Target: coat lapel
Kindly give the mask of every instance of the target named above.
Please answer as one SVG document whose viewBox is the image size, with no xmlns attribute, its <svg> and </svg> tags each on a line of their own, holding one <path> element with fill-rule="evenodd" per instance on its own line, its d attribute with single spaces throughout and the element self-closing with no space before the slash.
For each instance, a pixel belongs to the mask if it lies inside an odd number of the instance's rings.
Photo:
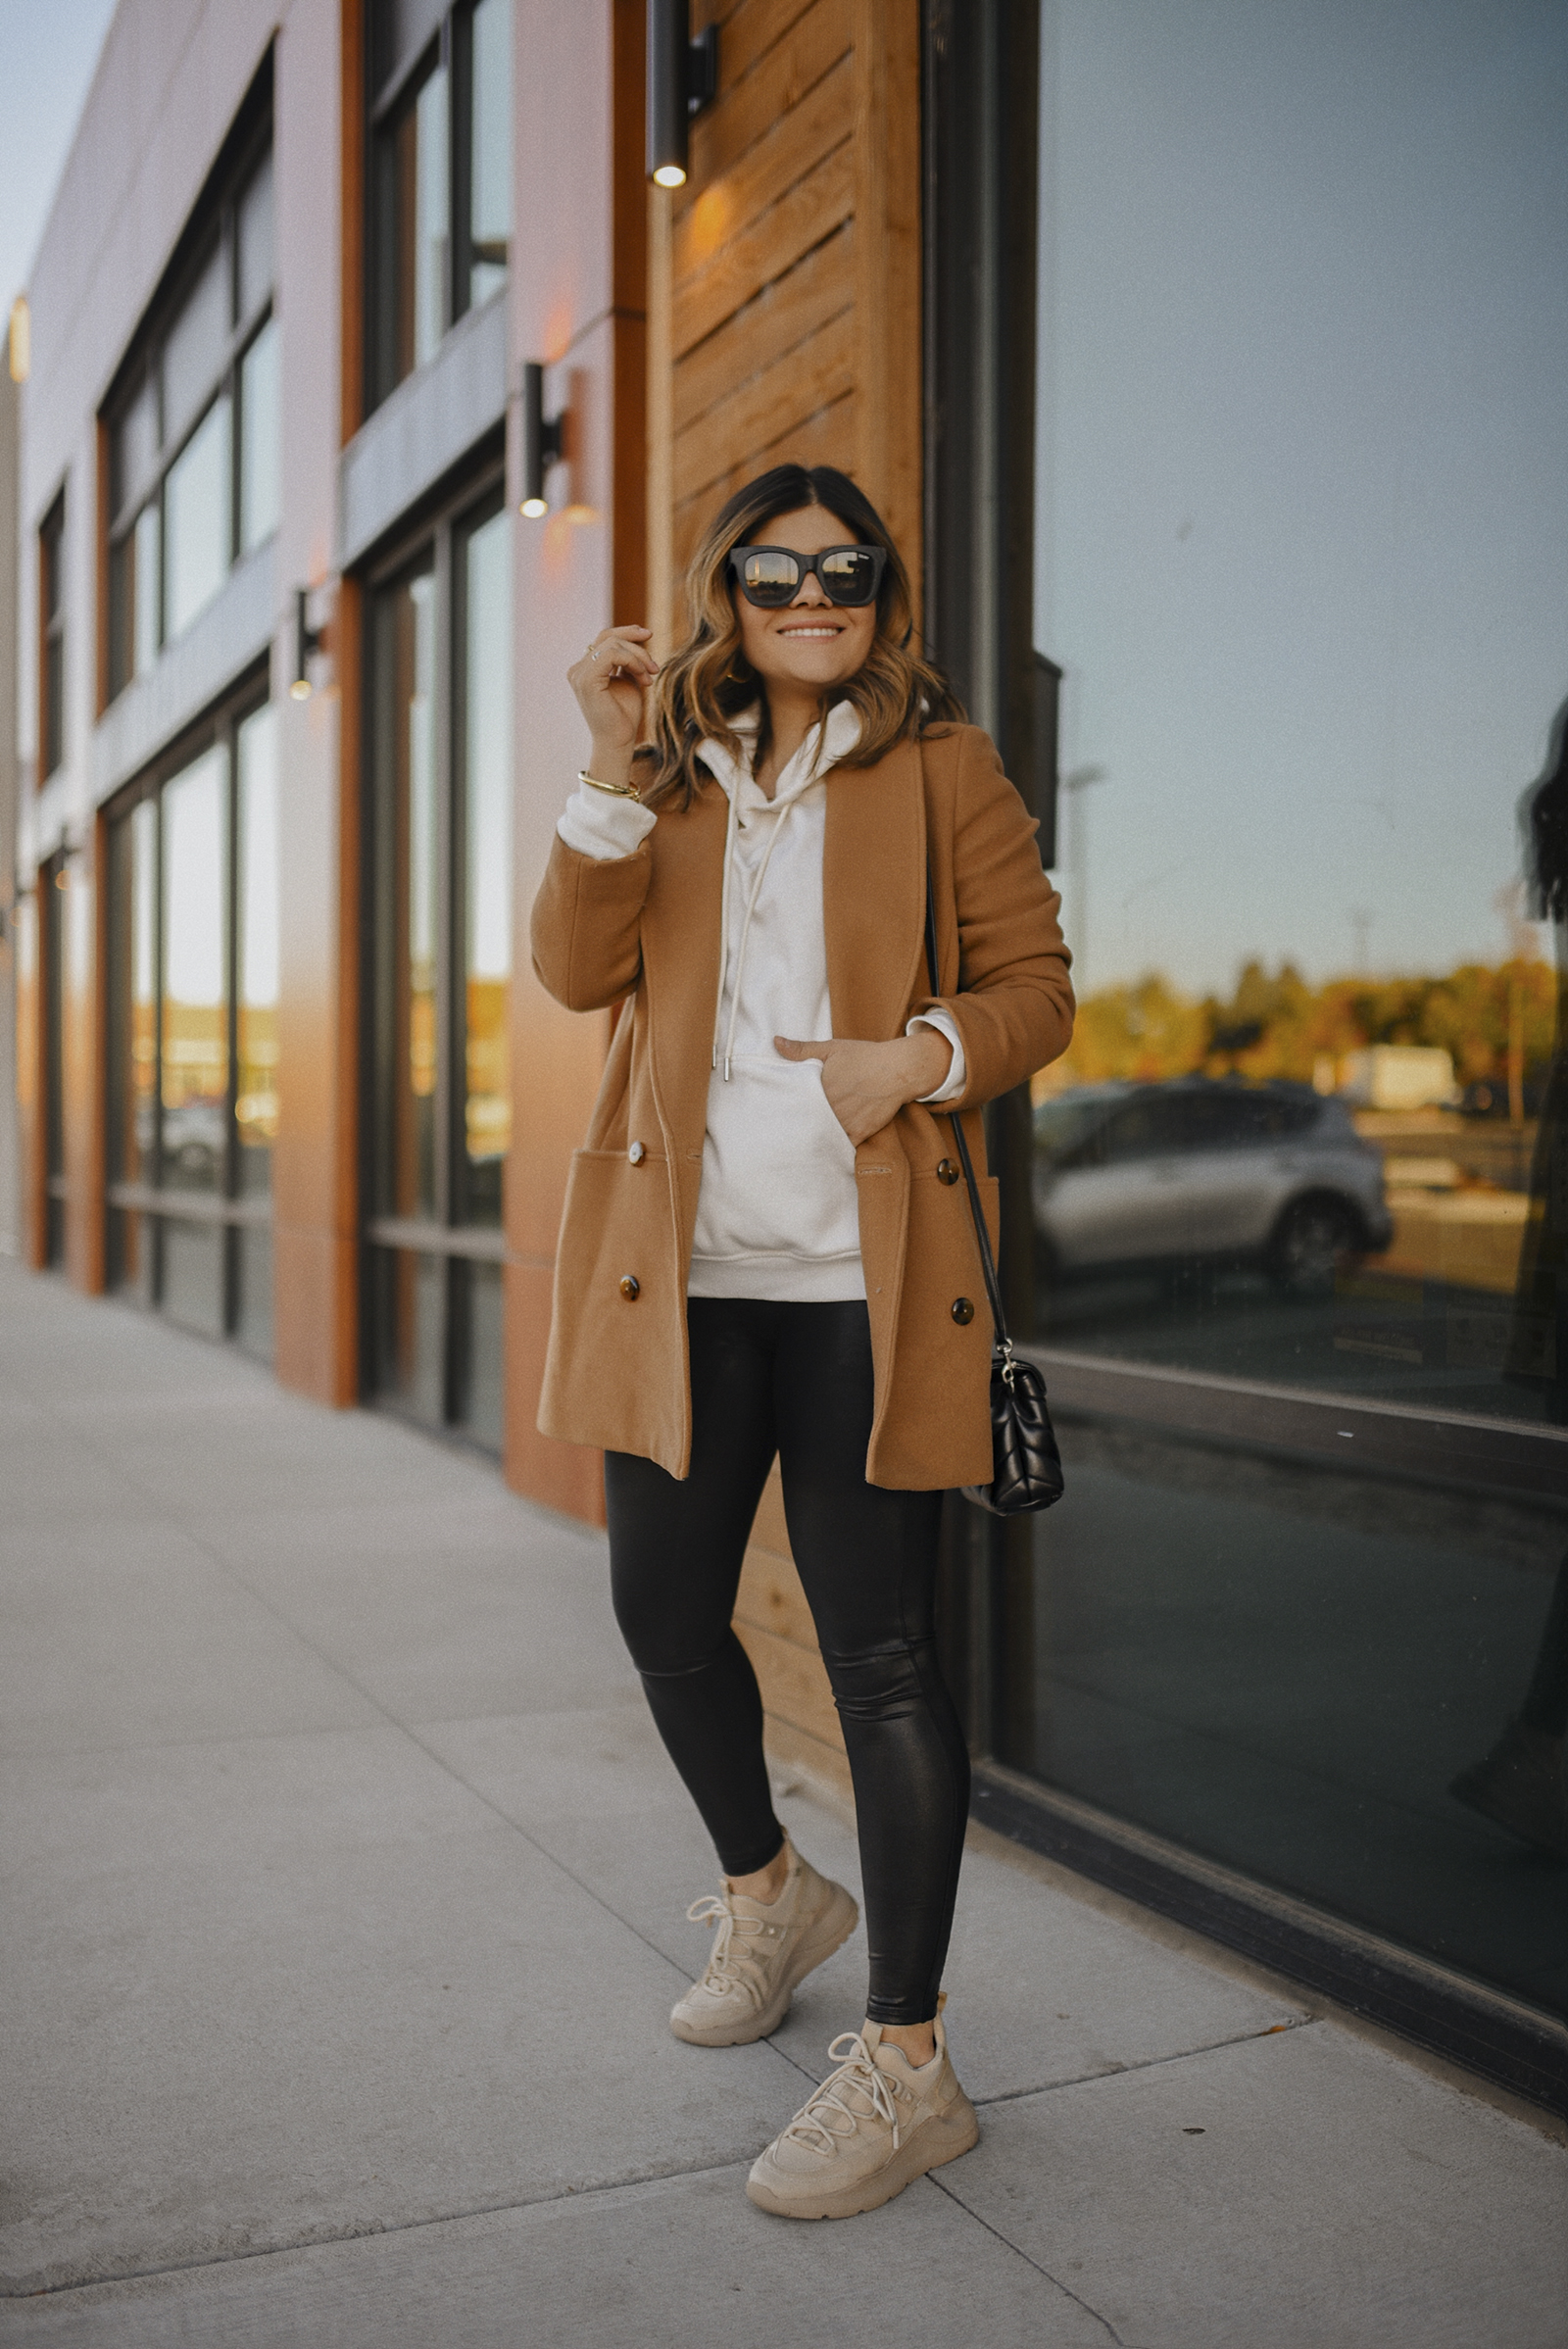
<svg viewBox="0 0 1568 2349">
<path fill-rule="evenodd" d="M 901 1034 L 911 999 L 926 992 L 919 976 L 923 946 L 926 856 L 924 800 L 920 754 L 917 745 L 904 742 L 869 769 L 839 768 L 828 777 L 823 870 L 823 902 L 833 1036 L 883 1042 Z"/>
<path fill-rule="evenodd" d="M 645 966 L 653 1071 L 662 1114 L 668 1122 L 670 1145 L 677 1154 L 703 1149 L 711 1042 L 718 995 L 720 902 L 727 807 L 722 790 L 710 782 L 698 793 L 689 808 L 662 816 L 652 883 L 644 911 Z"/>
</svg>

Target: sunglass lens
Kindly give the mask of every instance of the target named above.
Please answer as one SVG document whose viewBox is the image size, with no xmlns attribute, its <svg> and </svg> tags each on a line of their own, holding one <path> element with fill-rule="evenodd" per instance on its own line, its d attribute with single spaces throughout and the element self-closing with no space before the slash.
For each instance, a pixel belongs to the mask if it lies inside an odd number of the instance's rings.
<svg viewBox="0 0 1568 2349">
<path fill-rule="evenodd" d="M 825 591 L 834 603 L 846 606 L 862 605 L 870 601 L 875 589 L 876 569 L 874 559 L 869 553 L 855 549 L 840 549 L 829 552 L 820 561 L 818 574 Z"/>
<path fill-rule="evenodd" d="M 800 584 L 800 568 L 793 556 L 782 550 L 762 550 L 744 554 L 743 560 L 742 584 L 747 595 L 755 604 L 770 606 L 788 604 Z"/>
</svg>

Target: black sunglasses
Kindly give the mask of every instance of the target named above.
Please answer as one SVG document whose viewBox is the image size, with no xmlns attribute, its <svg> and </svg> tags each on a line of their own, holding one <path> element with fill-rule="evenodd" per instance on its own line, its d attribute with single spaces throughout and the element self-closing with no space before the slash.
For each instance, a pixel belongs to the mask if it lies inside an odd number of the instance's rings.
<svg viewBox="0 0 1568 2349">
<path fill-rule="evenodd" d="M 782 547 L 747 546 L 730 551 L 727 567 L 751 604 L 775 610 L 791 604 L 808 575 L 814 573 L 830 605 L 858 608 L 871 604 L 877 593 L 887 559 L 886 548 L 849 545 L 829 548 L 808 558 Z"/>
</svg>

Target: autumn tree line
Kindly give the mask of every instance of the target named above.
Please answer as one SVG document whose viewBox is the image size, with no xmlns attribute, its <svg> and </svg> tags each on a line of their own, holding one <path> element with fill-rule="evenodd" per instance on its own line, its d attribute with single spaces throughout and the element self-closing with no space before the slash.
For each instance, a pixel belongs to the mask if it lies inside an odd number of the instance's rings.
<svg viewBox="0 0 1568 2349">
<path fill-rule="evenodd" d="M 1059 1073 L 1070 1084 L 1116 1078 L 1153 1080 L 1200 1072 L 1312 1082 L 1325 1054 L 1337 1063 L 1348 1052 L 1381 1043 L 1441 1047 L 1450 1052 L 1458 1084 L 1507 1086 L 1511 1058 L 1531 1082 L 1545 1077 L 1558 1028 L 1558 981 L 1551 964 L 1519 957 L 1494 966 L 1466 962 L 1443 977 L 1343 977 L 1313 989 L 1288 960 L 1271 977 L 1260 960 L 1246 962 L 1230 1000 L 1186 997 L 1157 972 L 1091 995 L 1081 1002 L 1072 1048 Z"/>
</svg>

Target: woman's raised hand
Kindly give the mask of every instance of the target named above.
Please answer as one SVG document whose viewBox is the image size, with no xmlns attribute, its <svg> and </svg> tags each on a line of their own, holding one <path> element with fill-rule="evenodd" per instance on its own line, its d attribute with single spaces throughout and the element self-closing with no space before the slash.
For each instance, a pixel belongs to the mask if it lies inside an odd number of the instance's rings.
<svg viewBox="0 0 1568 2349">
<path fill-rule="evenodd" d="M 587 721 L 592 743 L 589 770 L 604 782 L 619 783 L 629 779 L 633 753 L 642 735 L 645 693 L 659 672 L 649 648 L 651 630 L 635 623 L 605 628 L 593 639 L 585 654 L 567 672 L 568 681 Z"/>
</svg>

